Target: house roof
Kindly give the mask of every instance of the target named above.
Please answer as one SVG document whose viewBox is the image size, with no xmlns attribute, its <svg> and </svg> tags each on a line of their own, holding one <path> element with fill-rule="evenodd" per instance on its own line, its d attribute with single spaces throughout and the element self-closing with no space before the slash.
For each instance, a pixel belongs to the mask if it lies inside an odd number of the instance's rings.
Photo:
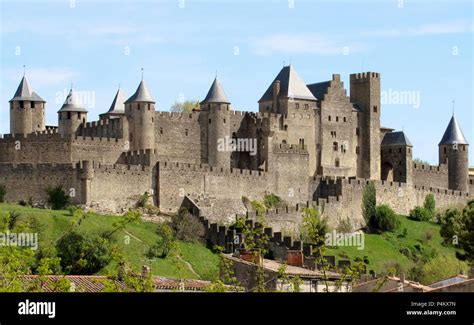
<svg viewBox="0 0 474 325">
<path fill-rule="evenodd" d="M 41 276 L 42 284 L 42 290 L 48 292 L 53 292 L 56 284 L 61 279 L 65 279 L 74 284 L 74 291 L 79 292 L 102 292 L 108 282 L 116 285 L 123 290 L 127 289 L 127 285 L 123 282 L 112 277 L 105 276 L 91 275 L 48 275 L 46 276 Z M 208 281 L 189 279 L 177 279 L 158 276 L 153 276 L 153 284 L 156 291 L 205 291 L 212 283 Z M 33 281 L 37 280 L 41 277 L 37 275 L 25 275 L 21 277 L 25 284 L 33 283 Z M 239 290 L 241 289 L 229 286 L 225 286 L 230 290 Z"/>
<path fill-rule="evenodd" d="M 389 132 L 385 133 L 384 137 L 381 144 L 383 146 L 412 146 L 412 145 L 405 133 L 402 131 L 399 131 L 395 132 Z"/>
<path fill-rule="evenodd" d="M 441 140 L 439 144 L 440 145 L 461 144 L 468 144 L 468 143 L 454 115 L 453 115 Z"/>
<path fill-rule="evenodd" d="M 17 89 L 13 97 L 10 101 L 10 102 L 15 101 L 21 101 L 25 100 L 28 101 L 32 101 L 45 102 L 45 100 L 40 97 L 36 92 L 32 91 L 26 76 L 23 76 Z"/>
<path fill-rule="evenodd" d="M 311 92 L 318 100 L 322 100 L 324 96 L 327 92 L 327 90 L 330 86 L 330 81 L 325 81 L 323 82 L 315 83 L 307 85 L 307 87 Z"/>
<path fill-rule="evenodd" d="M 463 282 L 468 280 L 468 277 L 463 275 L 456 275 L 456 276 L 438 281 L 434 283 L 427 285 L 432 288 L 436 288 L 453 285 L 454 284 Z"/>
<path fill-rule="evenodd" d="M 273 85 L 277 80 L 280 81 L 280 92 L 278 98 L 289 98 L 311 100 L 316 100 L 316 98 L 311 92 L 292 66 L 286 66 L 282 68 L 282 69 L 270 85 L 264 94 L 259 101 L 260 102 L 273 100 Z"/>
<path fill-rule="evenodd" d="M 201 103 L 225 103 L 230 104 L 230 102 L 227 97 L 223 88 L 222 85 L 217 77 L 216 77 L 213 82 L 205 98 Z"/>
<path fill-rule="evenodd" d="M 87 113 L 87 111 L 80 103 L 77 97 L 77 95 L 75 91 L 71 88 L 67 97 L 64 103 L 58 112 L 83 112 Z"/>
<path fill-rule="evenodd" d="M 155 103 L 154 99 L 153 98 L 148 90 L 144 81 L 142 79 L 134 94 L 129 98 L 125 101 L 125 103 L 138 102 L 144 102 Z"/>
</svg>

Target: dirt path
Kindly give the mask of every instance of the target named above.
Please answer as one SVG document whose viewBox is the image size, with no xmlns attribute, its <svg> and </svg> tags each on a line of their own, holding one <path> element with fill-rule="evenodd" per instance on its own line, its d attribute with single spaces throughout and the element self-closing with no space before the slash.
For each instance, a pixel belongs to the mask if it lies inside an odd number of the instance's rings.
<svg viewBox="0 0 474 325">
<path fill-rule="evenodd" d="M 182 258 L 182 257 L 178 255 L 179 260 L 183 262 L 193 274 L 197 276 L 198 279 L 201 279 L 200 275 L 195 271 L 190 263 Z"/>
</svg>

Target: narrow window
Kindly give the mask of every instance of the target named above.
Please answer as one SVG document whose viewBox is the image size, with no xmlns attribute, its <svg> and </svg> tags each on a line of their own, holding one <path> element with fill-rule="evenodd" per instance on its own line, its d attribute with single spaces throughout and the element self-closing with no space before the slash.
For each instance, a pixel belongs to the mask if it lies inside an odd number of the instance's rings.
<svg viewBox="0 0 474 325">
<path fill-rule="evenodd" d="M 359 128 L 356 128 L 356 135 L 359 136 L 360 132 Z"/>
<path fill-rule="evenodd" d="M 336 117 L 336 122 L 338 122 L 339 121 L 339 117 L 337 115 Z"/>
<path fill-rule="evenodd" d="M 298 109 L 299 109 L 299 103 L 295 103 L 295 108 Z"/>
<path fill-rule="evenodd" d="M 164 128 L 160 127 L 160 132 L 161 136 L 163 133 L 163 129 Z"/>
<path fill-rule="evenodd" d="M 328 116 L 328 120 L 331 121 L 331 116 Z"/>
<path fill-rule="evenodd" d="M 35 102 L 32 101 L 30 104 L 31 106 L 31 108 L 35 108 Z"/>
<path fill-rule="evenodd" d="M 338 151 L 338 142 L 333 142 L 333 149 L 334 151 Z"/>
<path fill-rule="evenodd" d="M 343 122 L 346 122 L 346 117 L 343 117 Z"/>
<path fill-rule="evenodd" d="M 373 106 L 373 112 L 376 113 L 378 112 L 378 110 L 377 106 Z"/>
<path fill-rule="evenodd" d="M 185 135 L 188 136 L 188 129 L 185 129 Z"/>
<path fill-rule="evenodd" d="M 209 119 L 209 124 L 211 124 L 211 119 Z"/>
<path fill-rule="evenodd" d="M 356 154 L 359 154 L 360 150 L 359 151 L 359 146 L 356 146 Z"/>
</svg>

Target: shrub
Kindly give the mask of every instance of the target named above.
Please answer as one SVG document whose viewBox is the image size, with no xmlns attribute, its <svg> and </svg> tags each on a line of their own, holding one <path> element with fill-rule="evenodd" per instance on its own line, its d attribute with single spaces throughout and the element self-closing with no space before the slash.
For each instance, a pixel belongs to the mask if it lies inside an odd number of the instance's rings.
<svg viewBox="0 0 474 325">
<path fill-rule="evenodd" d="M 109 263 L 111 259 L 110 249 L 108 241 L 101 236 L 94 236 L 82 234 L 74 231 L 71 231 L 59 239 L 56 245 L 57 256 L 61 258 L 60 262 L 63 270 L 68 274 L 78 274 L 85 275 L 97 273 L 99 271 Z"/>
<path fill-rule="evenodd" d="M 434 217 L 436 210 L 436 204 L 434 196 L 432 193 L 429 193 L 425 198 L 423 207 L 430 213 L 430 219 Z"/>
<path fill-rule="evenodd" d="M 264 196 L 264 204 L 267 208 L 271 208 L 276 207 L 280 204 L 282 203 L 282 199 L 278 196 L 274 194 L 268 194 Z"/>
<path fill-rule="evenodd" d="M 66 193 L 62 187 L 63 186 L 58 186 L 56 187 L 49 187 L 47 190 L 48 198 L 48 202 L 53 210 L 58 210 L 63 209 L 69 204 L 70 198 Z"/>
<path fill-rule="evenodd" d="M 310 243 L 319 247 L 324 245 L 326 232 L 328 231 L 328 227 L 326 221 L 321 219 L 319 215 L 319 210 L 312 208 L 304 208 L 302 212 L 302 222 L 300 226 L 300 231 L 301 239 L 305 242 Z"/>
<path fill-rule="evenodd" d="M 254 210 L 255 210 L 257 214 L 264 214 L 267 209 L 264 203 L 256 200 L 252 201 L 251 200 L 251 205 Z"/>
<path fill-rule="evenodd" d="M 148 201 L 150 197 L 149 193 L 147 192 L 145 192 L 145 193 L 141 195 L 136 204 L 137 207 L 140 208 L 145 208 L 147 205 Z"/>
<path fill-rule="evenodd" d="M 175 233 L 177 238 L 181 240 L 190 242 L 199 240 L 199 239 L 204 237 L 205 233 L 205 229 L 201 222 L 194 216 L 185 208 L 181 208 L 176 215 L 172 216 L 172 227 Z"/>
<path fill-rule="evenodd" d="M 0 203 L 4 203 L 5 202 L 5 198 L 7 191 L 6 192 L 6 187 L 4 185 L 0 185 Z"/>
<path fill-rule="evenodd" d="M 426 285 L 442 279 L 445 279 L 456 275 L 466 271 L 467 269 L 467 264 L 458 260 L 452 256 L 445 256 L 441 255 L 434 258 L 429 261 L 421 267 L 421 283 Z"/>
<path fill-rule="evenodd" d="M 164 223 L 158 226 L 157 232 L 160 238 L 149 250 L 147 256 L 150 258 L 157 258 L 155 257 L 163 258 L 167 257 L 176 247 L 177 243 L 174 234 L 173 230 L 168 224 Z"/>
<path fill-rule="evenodd" d="M 376 214 L 376 191 L 375 186 L 373 182 L 369 182 L 365 187 L 363 191 L 362 204 L 362 213 L 368 227 L 372 227 L 372 221 Z"/>
<path fill-rule="evenodd" d="M 406 237 L 408 234 L 408 230 L 407 228 L 403 228 L 401 233 L 396 237 L 401 238 L 406 238 Z"/>
<path fill-rule="evenodd" d="M 423 207 L 420 207 L 418 206 L 416 207 L 410 211 L 409 219 L 417 221 L 428 221 L 431 219 L 431 215 L 430 211 Z"/>
<path fill-rule="evenodd" d="M 387 205 L 381 205 L 376 208 L 375 218 L 373 220 L 372 224 L 374 228 L 380 231 L 393 231 L 397 229 L 400 225 L 400 220 L 397 219 L 397 216 L 393 210 Z"/>
</svg>

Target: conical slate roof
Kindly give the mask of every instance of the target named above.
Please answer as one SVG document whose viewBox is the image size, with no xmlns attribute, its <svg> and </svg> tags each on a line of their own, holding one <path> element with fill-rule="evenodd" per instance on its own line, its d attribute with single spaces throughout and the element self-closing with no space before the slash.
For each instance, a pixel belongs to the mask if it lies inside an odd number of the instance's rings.
<svg viewBox="0 0 474 325">
<path fill-rule="evenodd" d="M 125 112 L 125 108 L 124 104 L 125 100 L 125 96 L 121 88 L 119 88 L 109 109 L 107 113 L 122 114 L 126 113 Z"/>
<path fill-rule="evenodd" d="M 87 110 L 80 105 L 76 92 L 71 88 L 69 93 L 64 103 L 61 108 L 58 112 L 86 112 L 87 114 Z"/>
<path fill-rule="evenodd" d="M 439 144 L 440 145 L 461 144 L 468 144 L 468 143 L 456 119 L 454 115 L 453 115 L 441 140 Z"/>
<path fill-rule="evenodd" d="M 201 103 L 225 103 L 230 104 L 230 102 L 227 97 L 220 82 L 216 76 L 205 98 Z"/>
<path fill-rule="evenodd" d="M 146 102 L 155 103 L 154 99 L 153 98 L 148 90 L 144 81 L 142 79 L 135 93 L 129 98 L 125 101 L 125 103 L 138 102 Z"/>
<path fill-rule="evenodd" d="M 384 146 L 411 146 L 412 148 L 412 145 L 405 133 L 402 131 L 398 131 L 396 132 L 390 132 L 386 133 L 382 141 L 381 145 Z"/>
<path fill-rule="evenodd" d="M 16 101 L 34 101 L 45 102 L 38 94 L 33 91 L 32 92 L 27 79 L 26 76 L 23 76 L 13 98 L 9 102 Z"/>
<path fill-rule="evenodd" d="M 292 66 L 285 66 L 270 85 L 262 97 L 259 102 L 265 101 L 269 101 L 273 100 L 273 85 L 276 80 L 280 80 L 280 89 L 279 98 L 289 98 L 309 100 L 317 100 L 314 96 Z"/>
</svg>

